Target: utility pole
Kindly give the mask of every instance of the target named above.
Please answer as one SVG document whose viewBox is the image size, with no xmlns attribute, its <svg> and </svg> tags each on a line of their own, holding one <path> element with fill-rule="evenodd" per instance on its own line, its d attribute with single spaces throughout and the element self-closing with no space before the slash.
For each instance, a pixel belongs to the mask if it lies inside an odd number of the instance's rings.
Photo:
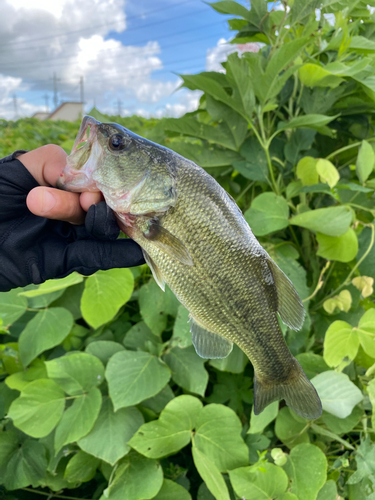
<svg viewBox="0 0 375 500">
<path fill-rule="evenodd" d="M 55 110 L 58 106 L 58 96 L 57 83 L 62 80 L 59 78 L 57 78 L 55 71 L 53 74 L 53 79 L 54 97 L 54 102 Z"/>
<path fill-rule="evenodd" d="M 18 108 L 17 95 L 15 94 L 13 94 L 13 100 L 15 116 L 15 121 L 18 117 Z"/>
<path fill-rule="evenodd" d="M 49 96 L 46 92 L 43 96 L 43 97 L 45 100 L 46 111 L 48 114 L 49 110 Z"/>
<path fill-rule="evenodd" d="M 84 79 L 82 75 L 80 78 L 80 99 L 82 104 L 84 104 Z"/>
<path fill-rule="evenodd" d="M 117 100 L 118 110 L 118 116 L 121 116 L 122 114 L 122 103 L 121 99 L 119 99 Z"/>
</svg>

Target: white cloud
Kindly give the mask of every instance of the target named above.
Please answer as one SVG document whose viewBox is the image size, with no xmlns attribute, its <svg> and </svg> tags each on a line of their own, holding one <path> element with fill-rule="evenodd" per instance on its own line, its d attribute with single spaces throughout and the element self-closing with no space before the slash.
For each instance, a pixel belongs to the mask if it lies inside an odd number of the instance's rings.
<svg viewBox="0 0 375 500">
<path fill-rule="evenodd" d="M 237 51 L 237 46 L 230 44 L 228 39 L 221 38 L 217 43 L 216 47 L 207 50 L 206 61 L 206 71 L 212 71 L 225 72 L 224 68 L 222 67 L 220 63 L 226 61 L 229 54 Z"/>
</svg>

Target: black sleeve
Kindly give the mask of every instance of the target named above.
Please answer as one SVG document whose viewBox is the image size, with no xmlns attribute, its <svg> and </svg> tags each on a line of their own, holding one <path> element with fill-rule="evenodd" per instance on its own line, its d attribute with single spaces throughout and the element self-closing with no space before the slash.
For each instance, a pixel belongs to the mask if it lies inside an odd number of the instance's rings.
<svg viewBox="0 0 375 500">
<path fill-rule="evenodd" d="M 87 218 L 87 225 L 76 226 L 66 222 L 48 219 L 34 215 L 27 209 L 26 198 L 30 190 L 38 186 L 37 182 L 17 158 L 17 154 L 22 154 L 23 150 L 0 160 L 0 291 L 5 291 L 32 283 L 38 284 L 48 279 L 64 277 L 74 271 L 88 276 L 100 269 L 104 270 L 112 268 L 137 266 L 144 263 L 142 250 L 133 240 L 127 239 L 114 240 L 120 232 L 114 215 L 104 203 L 90 208 Z"/>
</svg>

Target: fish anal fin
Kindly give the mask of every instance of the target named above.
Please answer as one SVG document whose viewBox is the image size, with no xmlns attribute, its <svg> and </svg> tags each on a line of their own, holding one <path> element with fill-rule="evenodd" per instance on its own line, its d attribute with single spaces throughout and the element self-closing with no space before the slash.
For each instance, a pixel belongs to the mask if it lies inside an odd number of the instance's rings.
<svg viewBox="0 0 375 500">
<path fill-rule="evenodd" d="M 181 240 L 173 235 L 156 220 L 151 220 L 146 231 L 143 232 L 143 236 L 150 241 L 152 241 L 158 248 L 166 253 L 171 257 L 186 265 L 193 266 L 193 262 L 189 252 Z"/>
<path fill-rule="evenodd" d="M 270 257 L 267 261 L 272 273 L 274 280 L 277 292 L 278 309 L 277 310 L 283 322 L 288 326 L 294 330 L 301 330 L 305 316 L 305 310 L 301 300 L 293 284 L 284 273 Z"/>
<path fill-rule="evenodd" d="M 165 291 L 165 282 L 161 274 L 160 270 L 149 255 L 143 248 L 143 254 L 146 262 L 150 268 L 152 272 L 154 278 L 156 282 L 163 291 Z"/>
<path fill-rule="evenodd" d="M 191 319 L 191 325 L 190 330 L 192 334 L 192 341 L 198 355 L 203 358 L 211 359 L 224 358 L 229 355 L 233 348 L 233 343 L 215 333 L 209 331 L 203 327 L 192 318 Z"/>
<path fill-rule="evenodd" d="M 254 414 L 258 415 L 271 403 L 278 400 L 284 399 L 286 403 L 295 413 L 304 418 L 312 420 L 317 419 L 322 414 L 322 407 L 321 402 L 316 390 L 305 374 L 302 368 L 296 359 L 294 359 L 294 368 L 291 372 L 290 377 L 285 381 L 281 383 L 277 383 L 263 382 L 261 378 L 255 375 L 254 380 Z"/>
</svg>

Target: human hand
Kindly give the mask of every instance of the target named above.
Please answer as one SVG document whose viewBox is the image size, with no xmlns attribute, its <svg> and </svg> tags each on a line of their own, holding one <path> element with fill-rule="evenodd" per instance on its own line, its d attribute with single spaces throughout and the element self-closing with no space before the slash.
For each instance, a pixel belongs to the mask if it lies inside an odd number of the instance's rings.
<svg viewBox="0 0 375 500">
<path fill-rule="evenodd" d="M 53 188 L 65 164 L 66 153 L 59 146 L 48 145 L 15 158 L 8 157 L 0 161 L 0 291 L 5 291 L 32 283 L 38 284 L 48 279 L 65 277 L 75 270 L 87 276 L 101 269 L 135 266 L 144 263 L 141 249 L 133 240 L 127 239 L 113 241 L 120 232 L 114 214 L 101 199 L 101 193 L 69 193 Z M 84 220 L 86 225 L 80 225 Z"/>
</svg>

